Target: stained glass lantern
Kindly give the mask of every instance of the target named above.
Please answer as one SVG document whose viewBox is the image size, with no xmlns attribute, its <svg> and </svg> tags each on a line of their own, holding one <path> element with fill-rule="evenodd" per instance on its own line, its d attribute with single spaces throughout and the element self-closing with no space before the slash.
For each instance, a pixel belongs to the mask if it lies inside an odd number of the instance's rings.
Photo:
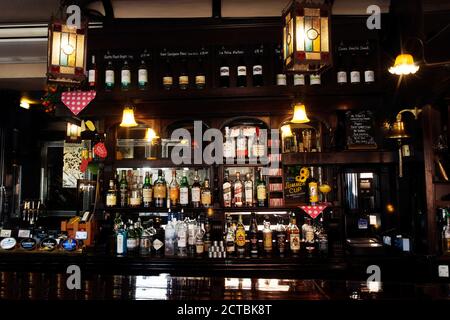
<svg viewBox="0 0 450 320">
<path fill-rule="evenodd" d="M 332 64 L 330 36 L 330 7 L 322 1 L 294 1 L 283 11 L 283 44 L 284 64 L 286 72 L 297 73 L 317 73 L 321 72 Z"/>
<path fill-rule="evenodd" d="M 48 69 L 47 76 L 49 81 L 54 82 L 70 83 L 77 84 L 82 82 L 85 78 L 86 59 L 87 25 L 86 23 L 81 24 L 80 30 L 75 26 L 69 26 L 63 23 L 58 22 L 54 22 L 49 25 L 48 50 Z"/>
</svg>

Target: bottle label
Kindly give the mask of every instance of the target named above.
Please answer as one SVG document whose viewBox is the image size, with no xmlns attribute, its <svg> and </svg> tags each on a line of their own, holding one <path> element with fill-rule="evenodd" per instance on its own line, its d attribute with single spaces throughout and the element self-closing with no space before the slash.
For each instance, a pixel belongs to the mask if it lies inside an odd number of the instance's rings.
<svg viewBox="0 0 450 320">
<path fill-rule="evenodd" d="M 337 74 L 337 82 L 340 83 L 347 83 L 347 73 L 344 71 L 339 71 Z"/>
<path fill-rule="evenodd" d="M 305 234 L 305 240 L 308 242 L 313 242 L 314 240 L 314 231 L 312 230 L 307 230 Z"/>
<path fill-rule="evenodd" d="M 224 157 L 227 158 L 233 158 L 236 156 L 235 149 L 235 145 L 234 143 L 230 141 L 226 141 L 224 144 Z"/>
<path fill-rule="evenodd" d="M 131 197 L 130 200 L 130 205 L 133 206 L 140 206 L 141 204 L 141 198 L 139 197 Z"/>
<path fill-rule="evenodd" d="M 151 202 L 152 200 L 152 189 L 150 188 L 147 188 L 143 189 L 143 198 L 144 202 Z"/>
<path fill-rule="evenodd" d="M 189 201 L 189 191 L 188 187 L 181 187 L 180 190 L 180 204 L 183 205 L 187 205 Z"/>
<path fill-rule="evenodd" d="M 129 84 L 131 82 L 130 77 L 131 79 L 131 75 L 130 70 L 122 70 L 121 73 L 121 83 L 124 84 Z"/>
<path fill-rule="evenodd" d="M 240 76 L 246 76 L 247 73 L 246 66 L 238 66 L 237 71 L 237 75 Z"/>
<path fill-rule="evenodd" d="M 318 201 L 318 192 L 317 183 L 315 182 L 310 182 L 308 186 L 309 188 L 309 199 L 310 203 L 317 203 Z"/>
<path fill-rule="evenodd" d="M 246 204 L 251 205 L 252 205 L 253 201 L 253 186 L 250 184 L 245 187 L 245 200 Z"/>
<path fill-rule="evenodd" d="M 278 85 L 285 86 L 287 85 L 287 81 L 286 76 L 285 74 L 277 74 L 277 82 L 276 84 Z"/>
<path fill-rule="evenodd" d="M 188 227 L 188 243 L 190 246 L 195 245 L 195 225 L 193 224 L 189 224 Z"/>
<path fill-rule="evenodd" d="M 144 85 L 148 83 L 148 73 L 147 69 L 139 69 L 138 72 L 138 82 L 140 85 Z"/>
<path fill-rule="evenodd" d="M 351 83 L 359 83 L 360 81 L 360 72 L 358 71 L 351 71 L 350 75 Z"/>
<path fill-rule="evenodd" d="M 370 70 L 367 70 L 364 72 L 365 82 L 374 82 L 374 71 Z"/>
<path fill-rule="evenodd" d="M 95 82 L 96 74 L 96 70 L 94 69 L 92 69 L 88 71 L 88 82 L 91 84 L 95 84 L 96 80 Z"/>
<path fill-rule="evenodd" d="M 112 70 L 106 70 L 105 75 L 105 80 L 106 84 L 112 85 L 113 83 L 114 85 L 114 71 Z"/>
<path fill-rule="evenodd" d="M 118 234 L 117 237 L 117 251 L 116 249 L 117 254 L 123 254 L 124 252 L 124 236 L 122 234 Z"/>
<path fill-rule="evenodd" d="M 137 247 L 137 239 L 135 238 L 128 238 L 127 241 L 127 248 L 129 249 L 133 249 Z"/>
<path fill-rule="evenodd" d="M 184 76 L 179 76 L 179 84 L 181 85 L 185 85 L 189 84 L 189 79 L 187 75 L 182 75 Z"/>
<path fill-rule="evenodd" d="M 234 198 L 236 207 L 237 206 L 242 206 L 242 185 L 235 185 L 235 193 Z"/>
<path fill-rule="evenodd" d="M 300 241 L 299 234 L 295 233 L 291 233 L 290 236 L 290 249 L 294 251 L 296 251 L 300 250 Z"/>
<path fill-rule="evenodd" d="M 203 192 L 201 196 L 201 202 L 203 206 L 210 206 L 211 204 L 211 193 L 209 192 Z"/>
<path fill-rule="evenodd" d="M 238 139 L 237 140 L 237 144 L 236 151 L 237 157 L 241 157 L 241 158 L 246 156 L 247 155 L 246 140 L 245 138 L 240 138 Z"/>
<path fill-rule="evenodd" d="M 229 76 L 229 68 L 228 66 L 224 66 L 220 68 L 220 76 Z"/>
<path fill-rule="evenodd" d="M 305 85 L 305 76 L 302 74 L 295 74 L 294 77 L 294 86 L 301 85 Z"/>
<path fill-rule="evenodd" d="M 310 76 L 310 84 L 313 85 L 317 85 L 321 84 L 321 80 L 320 75 L 314 75 L 314 74 Z"/>
<path fill-rule="evenodd" d="M 169 76 L 164 76 L 163 79 L 163 85 L 169 86 L 173 84 L 173 77 Z"/>
<path fill-rule="evenodd" d="M 254 65 L 253 68 L 253 75 L 262 75 L 262 65 Z"/>
<path fill-rule="evenodd" d="M 158 239 L 155 239 L 153 242 L 153 248 L 157 251 L 163 247 L 164 243 Z"/>
<path fill-rule="evenodd" d="M 106 198 L 106 205 L 109 207 L 113 207 L 117 205 L 117 196 L 114 194 L 108 194 Z"/>
<path fill-rule="evenodd" d="M 203 242 L 199 243 L 201 242 L 197 243 L 196 244 L 196 252 L 197 254 L 201 254 L 204 253 L 204 244 Z"/>
<path fill-rule="evenodd" d="M 272 232 L 270 231 L 265 231 L 267 232 L 263 232 L 263 245 L 265 250 L 267 251 L 271 251 L 272 249 Z"/>
<path fill-rule="evenodd" d="M 231 205 L 231 200 L 232 202 L 231 195 L 231 184 L 228 182 L 227 182 L 223 184 L 223 194 L 224 206 L 226 207 L 230 207 Z"/>
<path fill-rule="evenodd" d="M 172 205 L 176 205 L 178 202 L 179 197 L 180 193 L 180 192 L 178 188 L 170 188 L 169 193 L 170 200 L 172 204 Z"/>
<path fill-rule="evenodd" d="M 246 242 L 245 239 L 245 229 L 243 228 L 238 228 L 238 230 L 236 232 L 236 245 L 239 247 L 244 247 Z"/>
<path fill-rule="evenodd" d="M 277 234 L 277 245 L 279 252 L 283 252 L 285 251 L 286 243 L 286 236 L 284 232 L 281 232 Z"/>
<path fill-rule="evenodd" d="M 195 77 L 195 82 L 197 85 L 200 84 L 205 84 L 206 82 L 205 76 L 203 75 L 198 75 L 196 76 Z"/>
<path fill-rule="evenodd" d="M 193 189 L 192 187 L 192 192 L 191 197 L 192 195 L 192 201 L 195 202 L 200 202 L 200 188 L 198 187 L 194 187 Z"/>
<path fill-rule="evenodd" d="M 266 189 L 265 185 L 259 185 L 257 188 L 257 196 L 258 200 L 265 200 L 266 198 Z"/>
<path fill-rule="evenodd" d="M 158 185 L 157 184 L 154 188 L 154 197 L 157 198 L 162 199 L 166 198 L 166 187 L 162 184 Z"/>
<path fill-rule="evenodd" d="M 186 232 L 181 232 L 181 235 L 179 232 L 177 239 L 177 244 L 179 248 L 185 248 L 187 244 L 186 237 Z"/>
</svg>

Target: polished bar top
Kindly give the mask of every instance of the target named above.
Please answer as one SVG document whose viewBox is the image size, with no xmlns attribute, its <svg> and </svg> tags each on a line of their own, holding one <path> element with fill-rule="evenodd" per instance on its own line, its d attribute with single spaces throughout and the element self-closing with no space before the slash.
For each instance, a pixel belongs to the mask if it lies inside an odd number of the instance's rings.
<svg viewBox="0 0 450 320">
<path fill-rule="evenodd" d="M 213 277 L 188 277 L 172 276 L 166 273 L 151 275 L 81 274 L 81 289 L 68 290 L 67 281 L 71 275 L 62 273 L 16 272 L 0 272 L 0 300 L 350 300 L 399 300 L 422 299 L 445 300 L 450 301 L 450 283 L 425 284 L 345 281 L 307 279 L 241 278 Z"/>
</svg>

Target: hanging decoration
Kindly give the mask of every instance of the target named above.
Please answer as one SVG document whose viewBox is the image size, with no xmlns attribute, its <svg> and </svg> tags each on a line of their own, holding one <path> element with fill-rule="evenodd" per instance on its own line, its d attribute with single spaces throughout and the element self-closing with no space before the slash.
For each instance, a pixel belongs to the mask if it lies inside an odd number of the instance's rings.
<svg viewBox="0 0 450 320">
<path fill-rule="evenodd" d="M 82 110 L 84 110 L 89 103 L 94 99 L 96 95 L 96 91 L 73 91 L 63 92 L 61 95 L 61 100 L 71 111 L 75 116 L 79 114 Z"/>
</svg>

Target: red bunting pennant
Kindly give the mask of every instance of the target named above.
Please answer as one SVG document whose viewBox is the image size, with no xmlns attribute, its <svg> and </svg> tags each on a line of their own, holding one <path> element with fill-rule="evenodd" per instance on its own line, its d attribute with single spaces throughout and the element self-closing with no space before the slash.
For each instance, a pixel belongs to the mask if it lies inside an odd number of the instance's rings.
<svg viewBox="0 0 450 320">
<path fill-rule="evenodd" d="M 74 115 L 78 115 L 96 96 L 96 91 L 77 91 L 63 92 L 61 96 L 62 102 L 71 110 Z"/>
</svg>

